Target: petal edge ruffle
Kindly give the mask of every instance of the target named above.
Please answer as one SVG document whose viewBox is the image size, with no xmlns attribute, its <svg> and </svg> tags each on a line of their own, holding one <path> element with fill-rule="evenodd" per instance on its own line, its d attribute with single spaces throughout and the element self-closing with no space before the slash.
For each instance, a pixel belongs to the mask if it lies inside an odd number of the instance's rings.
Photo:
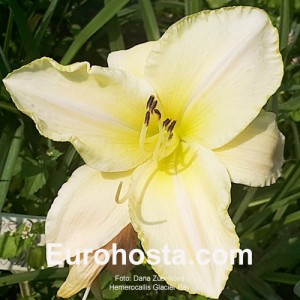
<svg viewBox="0 0 300 300">
<path fill-rule="evenodd" d="M 275 183 L 276 179 L 281 175 L 281 169 L 284 162 L 283 154 L 284 146 L 284 137 L 280 132 L 277 127 L 275 114 L 268 112 L 262 111 L 256 119 L 243 131 L 239 135 L 226 145 L 220 148 L 213 150 L 216 154 L 226 166 L 231 177 L 232 182 L 253 186 L 265 186 Z"/>
<path fill-rule="evenodd" d="M 146 160 L 150 156 L 139 148 L 139 138 L 145 115 L 145 106 L 149 96 L 154 93 L 151 87 L 143 80 L 119 70 L 94 66 L 90 67 L 87 62 L 77 63 L 67 66 L 63 66 L 51 59 L 43 57 L 24 66 L 8 75 L 3 81 L 18 109 L 25 113 L 35 121 L 37 128 L 41 134 L 56 141 L 71 141 L 87 164 L 101 171 L 126 171 L 135 167 Z"/>
</svg>

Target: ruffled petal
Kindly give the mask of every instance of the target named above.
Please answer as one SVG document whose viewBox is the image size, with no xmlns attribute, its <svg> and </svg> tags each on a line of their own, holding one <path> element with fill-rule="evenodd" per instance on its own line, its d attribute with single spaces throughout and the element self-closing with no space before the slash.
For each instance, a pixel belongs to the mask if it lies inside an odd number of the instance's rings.
<svg viewBox="0 0 300 300">
<path fill-rule="evenodd" d="M 227 168 L 233 182 L 253 186 L 264 186 L 274 183 L 281 173 L 281 168 L 284 161 L 283 155 L 284 145 L 284 137 L 278 129 L 276 122 L 276 116 L 272 113 L 262 111 L 256 119 L 241 133 L 234 139 L 226 145 L 220 148 L 213 150 L 225 165 Z"/>
<path fill-rule="evenodd" d="M 137 232 L 143 247 L 146 252 L 153 248 L 156 253 L 151 253 L 160 257 L 160 262 L 155 260 L 152 266 L 159 276 L 178 289 L 211 297 L 216 299 L 223 289 L 233 264 L 227 260 L 221 265 L 216 264 L 212 258 L 215 252 L 221 249 L 228 254 L 232 250 L 239 248 L 238 238 L 235 232 L 234 226 L 228 215 L 227 210 L 230 200 L 230 180 L 226 169 L 213 152 L 200 146 L 196 151 L 182 144 L 177 152 L 162 161 L 158 165 L 153 162 L 149 162 L 137 168 L 133 175 L 132 185 L 133 193 L 129 206 L 131 219 L 133 226 Z M 164 252 L 169 251 L 168 261 L 163 259 Z M 210 262 L 203 264 L 206 258 L 210 258 Z M 210 256 L 200 251 L 209 251 Z"/>
<path fill-rule="evenodd" d="M 135 46 L 127 50 L 122 50 L 113 52 L 108 55 L 108 67 L 113 68 L 120 69 L 130 73 L 136 76 L 143 78 L 145 69 L 146 60 L 150 52 L 157 43 L 156 41 L 148 41 L 150 42 L 143 43 Z"/>
<path fill-rule="evenodd" d="M 91 67 L 86 62 L 63 66 L 48 58 L 43 58 L 34 61 L 10 74 L 4 81 L 6 87 L 18 108 L 34 120 L 40 133 L 49 138 L 58 141 L 71 141 L 87 164 L 102 171 L 126 171 L 138 165 L 146 159 L 148 155 L 139 148 L 139 138 L 145 115 L 145 106 L 148 98 L 154 92 L 146 82 L 120 70 L 113 70 L 96 66 Z"/>
<path fill-rule="evenodd" d="M 47 215 L 45 232 L 47 244 L 60 244 L 60 247 L 53 247 L 53 252 L 60 252 L 54 256 L 52 260 L 62 261 L 65 260 L 68 252 L 70 256 L 75 256 L 77 250 L 88 249 L 97 249 L 104 246 L 116 236 L 130 221 L 127 202 L 119 204 L 115 201 L 121 198 L 126 197 L 129 186 L 131 172 L 113 173 L 103 173 L 84 165 L 76 170 L 72 175 L 67 183 L 62 186 Z M 51 262 L 48 258 L 48 265 L 51 266 Z"/>
<path fill-rule="evenodd" d="M 177 121 L 176 130 L 181 139 L 187 142 L 198 142 L 204 146 L 211 149 L 222 146 L 227 143 L 240 133 L 256 117 L 267 100 L 279 87 L 283 73 L 282 59 L 278 47 L 278 33 L 263 10 L 256 8 L 239 6 L 210 11 L 204 11 L 181 20 L 169 28 L 150 53 L 146 62 L 145 77 L 150 83 L 156 92 L 166 116 Z"/>
</svg>

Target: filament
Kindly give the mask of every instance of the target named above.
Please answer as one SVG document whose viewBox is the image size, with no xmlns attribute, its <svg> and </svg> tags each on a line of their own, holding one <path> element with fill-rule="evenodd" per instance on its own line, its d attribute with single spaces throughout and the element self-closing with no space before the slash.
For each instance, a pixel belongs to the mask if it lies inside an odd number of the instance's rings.
<svg viewBox="0 0 300 300">
<path fill-rule="evenodd" d="M 148 131 L 148 126 L 145 124 L 143 124 L 140 135 L 139 142 L 139 146 L 142 151 L 144 150 L 144 144 L 146 139 L 147 129 Z"/>
<path fill-rule="evenodd" d="M 161 145 L 161 144 L 164 140 L 165 139 L 164 134 L 164 130 L 163 130 L 161 122 L 159 122 L 159 135 L 158 139 L 153 155 L 153 160 L 156 161 L 158 160 L 158 155 Z"/>
<path fill-rule="evenodd" d="M 89 287 L 87 287 L 83 296 L 82 300 L 86 300 L 89 294 L 91 288 Z"/>
</svg>

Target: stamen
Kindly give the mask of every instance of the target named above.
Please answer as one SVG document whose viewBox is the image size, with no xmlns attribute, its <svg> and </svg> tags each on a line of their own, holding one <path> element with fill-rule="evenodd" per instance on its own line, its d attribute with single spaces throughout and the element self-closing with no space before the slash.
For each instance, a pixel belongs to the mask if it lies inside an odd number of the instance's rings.
<svg viewBox="0 0 300 300">
<path fill-rule="evenodd" d="M 173 132 L 172 132 L 176 124 L 176 120 L 172 121 L 173 120 L 168 118 L 164 120 L 166 121 L 160 122 L 159 123 L 159 135 L 158 139 L 154 152 L 153 156 L 153 160 L 156 161 L 160 158 L 158 156 L 160 152 L 164 157 L 164 153 L 167 146 L 168 141 L 173 138 Z M 165 134 L 166 130 L 168 132 L 167 137 Z"/>
<path fill-rule="evenodd" d="M 173 131 L 177 121 L 168 118 L 162 121 L 162 115 L 160 111 L 157 107 L 158 103 L 158 100 L 155 100 L 155 95 L 150 95 L 146 105 L 146 112 L 144 121 L 139 138 L 139 142 L 140 150 L 144 151 L 145 143 L 147 136 L 147 131 L 150 124 L 151 119 L 151 115 L 156 115 L 158 122 L 158 137 L 155 148 L 153 154 L 153 160 L 156 161 L 164 157 L 166 148 L 168 147 L 168 143 L 173 137 Z M 116 201 L 119 202 L 119 200 L 122 184 L 120 184 L 117 191 L 116 196 Z M 122 200 L 125 198 L 123 196 Z"/>
<path fill-rule="evenodd" d="M 144 150 L 144 144 L 146 137 L 147 132 L 150 121 L 150 118 L 151 116 L 149 111 L 147 111 L 145 117 L 144 123 L 141 130 L 139 142 L 139 146 L 142 151 Z"/>
<path fill-rule="evenodd" d="M 147 102 L 146 109 L 150 109 L 152 105 L 155 98 L 153 95 L 151 95 L 148 100 Z"/>
<path fill-rule="evenodd" d="M 158 109 L 154 109 L 154 112 L 157 116 L 158 120 L 162 119 L 161 118 L 161 114 L 159 110 Z"/>
<path fill-rule="evenodd" d="M 172 122 L 168 128 L 167 131 L 171 133 L 173 130 L 176 124 L 176 121 L 172 121 Z"/>
<path fill-rule="evenodd" d="M 145 117 L 144 124 L 147 126 L 149 126 L 150 120 L 150 113 L 151 112 L 147 111 Z"/>
<path fill-rule="evenodd" d="M 151 113 L 153 114 L 153 112 L 156 107 L 158 103 L 158 102 L 156 99 L 152 104 L 150 108 L 149 108 Z"/>
<path fill-rule="evenodd" d="M 166 128 L 172 120 L 168 118 L 165 120 L 164 119 L 163 126 L 164 127 Z"/>
</svg>

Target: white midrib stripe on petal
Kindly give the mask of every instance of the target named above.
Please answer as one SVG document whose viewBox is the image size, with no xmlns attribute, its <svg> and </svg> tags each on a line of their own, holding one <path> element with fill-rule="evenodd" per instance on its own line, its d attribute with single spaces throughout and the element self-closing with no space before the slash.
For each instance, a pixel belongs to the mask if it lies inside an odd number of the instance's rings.
<svg viewBox="0 0 300 300">
<path fill-rule="evenodd" d="M 62 96 L 55 94 L 51 97 L 50 98 L 48 93 L 44 98 L 47 99 L 50 104 L 53 102 L 54 103 L 59 101 L 59 102 L 63 109 L 64 107 L 66 111 L 72 111 L 77 112 L 82 116 L 83 111 L 85 113 L 87 118 L 94 119 L 96 123 L 106 123 L 120 128 L 123 129 L 125 128 L 132 131 L 139 132 L 136 128 L 128 127 L 128 124 L 122 123 L 119 119 L 113 118 L 107 114 L 106 114 L 102 112 L 104 111 L 99 108 L 98 110 L 93 110 L 89 109 L 89 106 L 84 104 L 85 103 L 74 103 L 74 106 L 70 106 L 68 102 L 66 101 L 64 96 Z M 40 95 L 42 95 L 42 91 L 41 90 Z M 53 98 L 53 101 L 51 101 L 51 98 Z"/>
<path fill-rule="evenodd" d="M 174 176 L 173 182 L 174 180 L 175 196 L 176 202 L 178 209 L 179 214 L 180 212 L 181 218 L 177 221 L 181 222 L 186 233 L 188 235 L 186 239 L 187 243 L 191 244 L 191 248 L 193 252 L 194 257 L 196 257 L 196 252 L 193 251 L 201 249 L 201 244 L 197 230 L 198 228 L 197 224 L 195 223 L 194 214 L 189 204 L 191 200 L 190 200 L 185 188 L 184 184 L 179 176 Z"/>
<path fill-rule="evenodd" d="M 261 30 L 262 32 L 267 25 L 266 23 L 263 28 L 259 27 L 259 30 L 253 31 L 251 35 L 245 34 L 244 38 L 237 44 L 240 46 L 235 45 L 227 50 L 224 55 L 220 57 L 218 61 L 210 69 L 210 71 L 205 78 L 202 79 L 202 82 L 195 91 L 190 100 L 187 101 L 185 106 L 182 112 L 182 116 L 185 111 L 191 107 L 197 101 L 199 101 L 199 98 L 213 85 L 220 79 L 220 77 L 224 75 L 228 69 L 228 68 L 234 61 L 238 60 L 238 57 L 246 50 L 248 46 L 251 42 L 257 35 Z"/>
</svg>

